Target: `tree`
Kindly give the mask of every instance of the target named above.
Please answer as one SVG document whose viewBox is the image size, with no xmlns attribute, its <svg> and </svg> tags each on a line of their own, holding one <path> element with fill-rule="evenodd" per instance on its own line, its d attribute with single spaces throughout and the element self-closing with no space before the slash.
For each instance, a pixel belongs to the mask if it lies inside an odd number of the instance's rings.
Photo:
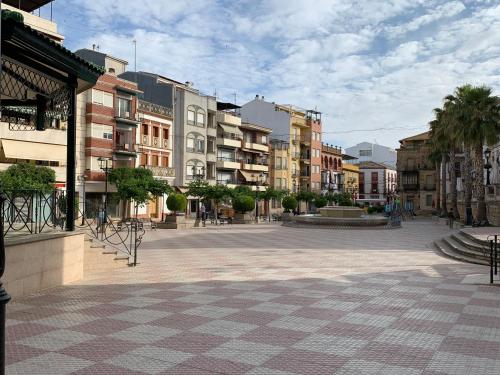
<svg viewBox="0 0 500 375">
<path fill-rule="evenodd" d="M 267 207 L 268 216 L 270 221 L 271 219 L 270 204 L 271 199 L 280 200 L 288 193 L 286 190 L 279 190 L 275 189 L 272 187 L 268 187 L 265 191 L 261 192 L 258 193 L 259 198 L 264 200 Z"/>
<path fill-rule="evenodd" d="M 183 211 L 186 209 L 187 205 L 187 201 L 186 197 L 182 194 L 178 193 L 170 193 L 166 201 L 168 209 L 174 212 L 175 217 L 176 216 L 178 211 Z"/>
<path fill-rule="evenodd" d="M 109 181 L 116 186 L 118 195 L 122 200 L 127 202 L 132 201 L 135 203 L 135 213 L 137 217 L 137 210 L 139 205 L 143 205 L 157 197 L 172 192 L 172 189 L 166 181 L 158 180 L 154 178 L 152 173 L 149 169 L 141 168 L 121 167 L 111 171 L 109 175 Z"/>
<path fill-rule="evenodd" d="M 481 223 L 487 222 L 485 197 L 483 154 L 483 148 L 485 144 L 491 146 L 497 142 L 500 129 L 500 98 L 497 96 L 493 96 L 491 88 L 484 86 L 476 86 L 466 85 L 456 89 L 455 93 L 457 110 L 457 116 L 460 123 L 460 127 L 458 131 L 459 136 L 466 146 L 470 151 L 473 168 L 475 172 L 475 178 L 472 182 L 472 186 L 478 203 L 478 208 L 477 221 Z"/>
<path fill-rule="evenodd" d="M 436 196 L 435 209 L 437 213 L 440 213 L 441 205 L 440 196 L 440 192 L 441 188 L 440 183 L 441 178 L 440 177 L 441 154 L 440 150 L 436 149 L 432 143 L 431 139 L 431 151 L 429 155 L 429 160 L 435 168 L 435 172 L 436 176 L 435 182 Z"/>
<path fill-rule="evenodd" d="M 2 189 L 7 192 L 14 192 L 22 190 L 34 190 L 45 193 L 53 191 L 56 178 L 54 170 L 48 167 L 42 166 L 38 166 L 28 163 L 21 163 L 9 166 L 6 170 L 0 172 L 0 181 Z"/>
<path fill-rule="evenodd" d="M 292 210 L 293 210 L 297 207 L 298 203 L 295 197 L 288 195 L 289 196 L 285 196 L 282 200 L 282 205 L 284 208 L 286 213 L 288 213 Z"/>
<path fill-rule="evenodd" d="M 296 198 L 298 202 L 303 201 L 301 202 L 306 202 L 306 207 L 308 211 L 309 209 L 309 203 L 314 200 L 315 196 L 315 194 L 309 191 L 305 190 L 302 190 L 297 193 Z"/>
<path fill-rule="evenodd" d="M 216 226 L 218 219 L 218 212 L 219 204 L 230 199 L 232 196 L 232 192 L 230 188 L 223 184 L 218 184 L 214 185 L 209 185 L 205 191 L 204 199 L 213 201 L 215 205 L 215 220 Z"/>
<path fill-rule="evenodd" d="M 441 208 L 441 216 L 446 217 L 448 212 L 447 207 L 447 197 L 446 174 L 446 166 L 449 144 L 445 130 L 442 110 L 439 108 L 434 109 L 435 119 L 429 123 L 430 127 L 430 136 L 433 147 L 436 150 L 438 150 L 441 156 L 441 193 L 442 197 Z"/>
<path fill-rule="evenodd" d="M 321 208 L 327 205 L 327 203 L 328 203 L 326 198 L 322 196 L 319 196 L 315 198 L 314 203 L 316 207 L 317 208 Z"/>
<path fill-rule="evenodd" d="M 243 214 L 245 213 L 253 210 L 255 206 L 255 201 L 253 197 L 246 195 L 241 194 L 236 196 L 233 200 L 233 208 L 238 212 Z"/>
</svg>

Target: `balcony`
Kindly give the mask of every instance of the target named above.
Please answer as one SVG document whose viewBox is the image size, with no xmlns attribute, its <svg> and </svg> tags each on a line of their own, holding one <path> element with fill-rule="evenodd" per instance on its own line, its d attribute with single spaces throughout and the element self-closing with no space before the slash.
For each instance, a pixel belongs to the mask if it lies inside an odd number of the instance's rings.
<svg viewBox="0 0 500 375">
<path fill-rule="evenodd" d="M 295 160 L 300 159 L 300 153 L 298 152 L 291 152 L 291 158 Z"/>
<path fill-rule="evenodd" d="M 169 149 L 171 148 L 170 143 L 168 137 L 167 139 L 163 139 L 162 142 L 162 147 L 165 149 Z"/>
<path fill-rule="evenodd" d="M 147 146 L 149 146 L 149 135 L 142 135 L 142 145 Z"/>
<path fill-rule="evenodd" d="M 267 164 L 262 163 L 258 164 L 248 163 L 242 162 L 241 165 L 241 169 L 252 171 L 264 172 L 268 172 L 269 168 Z"/>
<path fill-rule="evenodd" d="M 226 178 L 224 179 L 218 179 L 216 180 L 217 184 L 226 185 L 236 185 L 237 182 L 236 182 L 235 178 Z"/>
<path fill-rule="evenodd" d="M 216 167 L 222 169 L 240 169 L 240 162 L 236 161 L 234 158 L 226 157 L 217 157 L 217 160 Z"/>
<path fill-rule="evenodd" d="M 132 143 L 122 143 L 120 144 L 116 144 L 115 149 L 114 151 L 117 153 L 132 154 L 136 155 L 136 145 Z"/>
<path fill-rule="evenodd" d="M 237 148 L 240 148 L 242 143 L 241 137 L 239 135 L 230 133 L 223 133 L 222 136 L 218 136 L 216 141 L 217 145 L 222 146 Z"/>
<path fill-rule="evenodd" d="M 269 146 L 266 144 L 251 142 L 242 141 L 242 147 L 250 150 L 254 150 L 266 153 L 270 152 L 269 151 Z"/>
<path fill-rule="evenodd" d="M 139 110 L 147 112 L 154 113 L 169 117 L 172 117 L 172 109 L 170 108 L 140 100 L 139 101 L 138 106 Z"/>
<path fill-rule="evenodd" d="M 403 190 L 406 191 L 418 191 L 419 189 L 419 185 L 417 184 L 402 184 Z"/>
<path fill-rule="evenodd" d="M 300 159 L 300 161 L 306 164 L 310 164 L 310 155 L 306 154 L 301 154 Z"/>
<path fill-rule="evenodd" d="M 302 135 L 300 142 L 302 145 L 306 146 L 310 146 L 311 143 L 309 137 L 303 136 Z"/>
<path fill-rule="evenodd" d="M 436 186 L 435 184 L 433 185 L 424 185 L 422 188 L 422 190 L 429 191 L 434 191 L 436 190 Z"/>
<path fill-rule="evenodd" d="M 115 115 L 115 120 L 119 121 L 126 124 L 131 125 L 137 126 L 138 122 L 138 120 L 136 114 L 129 111 L 123 110 L 116 110 Z"/>
<path fill-rule="evenodd" d="M 145 168 L 152 171 L 154 177 L 175 177 L 175 169 L 171 167 L 153 166 L 149 166 L 149 165 L 145 167 Z"/>
<path fill-rule="evenodd" d="M 224 123 L 232 125 L 239 126 L 241 125 L 241 118 L 233 115 L 233 114 L 222 112 L 217 112 L 216 118 L 218 123 L 219 122 Z"/>
</svg>

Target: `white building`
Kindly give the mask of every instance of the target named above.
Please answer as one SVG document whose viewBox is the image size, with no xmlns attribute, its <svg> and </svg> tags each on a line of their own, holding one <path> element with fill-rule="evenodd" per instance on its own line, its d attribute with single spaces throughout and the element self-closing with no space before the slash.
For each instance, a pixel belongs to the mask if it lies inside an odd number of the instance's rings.
<svg viewBox="0 0 500 375">
<path fill-rule="evenodd" d="M 356 202 L 368 203 L 374 205 L 386 203 L 387 197 L 395 192 L 397 185 L 397 170 L 381 163 L 369 162 L 361 162 L 359 165 L 359 197 Z"/>
<path fill-rule="evenodd" d="M 392 168 L 396 169 L 396 162 L 397 158 L 396 151 L 389 147 L 367 142 L 362 142 L 356 145 L 345 149 L 345 153 L 358 158 L 359 162 L 367 162 L 369 161 L 377 163 L 381 163 L 386 165 Z"/>
</svg>

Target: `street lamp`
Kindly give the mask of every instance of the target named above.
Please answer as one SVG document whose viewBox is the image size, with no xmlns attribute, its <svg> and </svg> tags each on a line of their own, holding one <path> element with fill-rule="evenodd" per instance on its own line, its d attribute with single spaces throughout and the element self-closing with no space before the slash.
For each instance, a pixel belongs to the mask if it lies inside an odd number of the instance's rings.
<svg viewBox="0 0 500 375">
<path fill-rule="evenodd" d="M 205 166 L 203 166 L 200 168 L 200 172 L 202 173 L 198 173 L 197 167 L 194 165 L 193 164 L 192 169 L 193 178 L 198 181 L 204 179 L 205 175 Z M 200 214 L 199 199 L 197 199 L 196 214 L 196 218 L 198 219 L 200 218 Z"/>
<path fill-rule="evenodd" d="M 105 173 L 105 184 L 104 205 L 102 221 L 103 228 L 102 229 L 104 229 L 104 225 L 107 221 L 108 216 L 107 213 L 108 191 L 108 175 L 111 170 L 112 172 L 114 158 L 106 157 L 99 157 L 98 160 L 99 165 L 101 170 Z M 103 238 L 104 234 L 104 230 L 103 230 L 101 235 Z"/>
<path fill-rule="evenodd" d="M 255 202 L 256 206 L 255 213 L 255 218 L 256 222 L 258 222 L 259 214 L 258 212 L 259 208 L 258 201 L 258 197 L 260 182 L 262 181 L 263 184 L 265 176 L 263 172 L 262 172 L 257 176 L 256 177 L 253 173 L 252 176 L 254 180 L 255 178 L 256 187 Z"/>
<path fill-rule="evenodd" d="M 11 298 L 3 287 L 0 280 L 0 373 L 4 374 L 5 368 L 5 334 L 6 312 L 6 305 L 10 300 Z M 4 232 L 4 217 L 3 213 L 0 217 L 0 279 L 3 275 L 5 270 L 5 255 Z M 3 208 L 7 197 L 1 189 L 0 192 L 0 207 Z"/>
<path fill-rule="evenodd" d="M 82 185 L 82 201 L 83 205 L 82 212 L 82 225 L 81 223 L 82 227 L 84 224 L 86 213 L 86 200 L 85 187 L 85 183 L 87 179 L 87 177 L 83 174 L 84 175 L 79 175 L 77 178 L 80 182 Z"/>
<path fill-rule="evenodd" d="M 484 154 L 486 161 L 486 162 L 484 165 L 484 169 L 486 169 L 487 173 L 486 185 L 490 185 L 490 171 L 492 167 L 491 162 L 490 164 L 491 150 L 488 148 L 485 149 Z"/>
</svg>

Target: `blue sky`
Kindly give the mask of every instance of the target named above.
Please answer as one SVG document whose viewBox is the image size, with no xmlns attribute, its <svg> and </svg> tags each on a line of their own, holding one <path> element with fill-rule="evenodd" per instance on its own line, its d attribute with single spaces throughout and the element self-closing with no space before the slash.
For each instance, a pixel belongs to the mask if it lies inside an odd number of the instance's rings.
<svg viewBox="0 0 500 375">
<path fill-rule="evenodd" d="M 73 50 L 98 44 L 101 51 L 128 60 L 133 70 L 133 39 L 137 40 L 138 70 L 153 71 L 180 81 L 191 81 L 203 92 L 213 94 L 216 90 L 219 101 L 234 101 L 234 92 L 239 105 L 260 94 L 270 101 L 317 109 L 323 112 L 323 141 L 346 147 L 362 141 L 372 141 L 396 148 L 399 139 L 426 130 L 434 108 L 441 105 L 442 98 L 453 91 L 456 86 L 466 83 L 489 85 L 497 93 L 500 86 L 500 2 L 496 0 L 324 0 L 212 1 L 146 0 L 96 1 L 69 0 L 54 2 L 55 20 L 66 37 L 65 45 Z"/>
</svg>

